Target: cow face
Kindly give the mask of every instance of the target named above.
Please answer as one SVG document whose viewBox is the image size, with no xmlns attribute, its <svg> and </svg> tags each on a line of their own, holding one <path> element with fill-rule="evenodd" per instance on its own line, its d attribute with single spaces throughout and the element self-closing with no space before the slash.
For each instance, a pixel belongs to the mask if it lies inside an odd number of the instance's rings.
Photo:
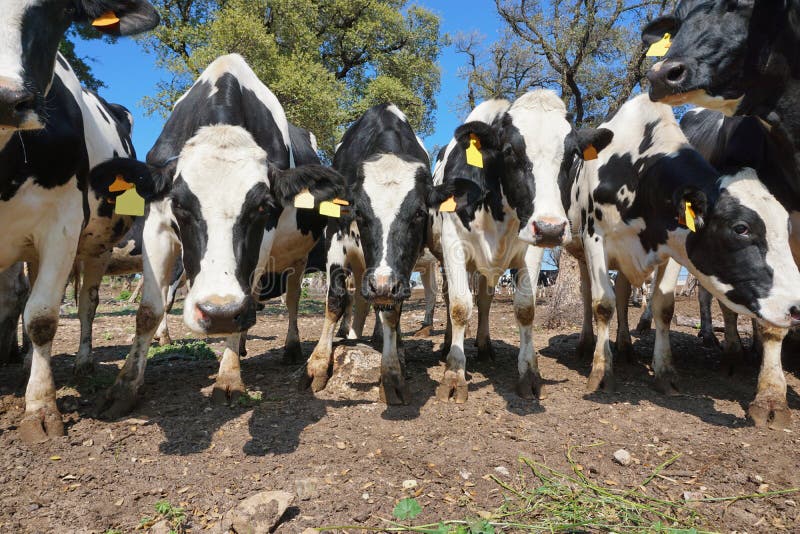
<svg viewBox="0 0 800 534">
<path fill-rule="evenodd" d="M 46 113 L 44 108 L 45 98 L 52 82 L 58 45 L 70 25 L 75 22 L 88 22 L 96 19 L 105 13 L 113 12 L 118 22 L 99 27 L 114 35 L 128 35 L 150 30 L 158 24 L 159 18 L 152 5 L 145 0 L 0 0 L 0 108 L 0 130 L 39 129 L 44 127 Z"/>
<path fill-rule="evenodd" d="M 647 74 L 651 84 L 650 93 L 651 99 L 674 105 L 690 102 L 731 115 L 735 112 L 743 97 L 752 90 L 759 91 L 782 82 L 788 72 L 787 63 L 795 59 L 773 55 L 781 48 L 795 52 L 800 28 L 797 16 L 800 12 L 800 3 L 795 0 L 782 1 L 768 0 L 683 0 L 673 14 L 654 20 L 643 29 L 642 38 L 645 43 L 652 44 L 668 33 L 672 36 L 672 43 L 664 59 L 653 66 Z"/>
<path fill-rule="evenodd" d="M 693 209 L 697 205 L 699 230 L 686 236 L 686 251 L 701 284 L 735 311 L 756 316 L 778 327 L 788 327 L 800 324 L 800 273 L 792 258 L 789 243 L 790 226 L 788 213 L 759 180 L 755 172 L 746 168 L 735 176 L 728 176 L 721 179 L 717 198 L 712 201 L 702 191 L 690 190 L 683 192 L 682 200 L 692 202 Z"/>
<path fill-rule="evenodd" d="M 425 243 L 429 225 L 428 200 L 431 194 L 431 177 L 427 166 L 419 161 L 394 154 L 382 154 L 366 159 L 361 166 L 364 178 L 352 195 L 355 200 L 355 216 L 366 266 L 366 274 L 363 279 L 362 294 L 378 308 L 389 308 L 411 296 L 409 282 L 412 270 Z"/>
</svg>

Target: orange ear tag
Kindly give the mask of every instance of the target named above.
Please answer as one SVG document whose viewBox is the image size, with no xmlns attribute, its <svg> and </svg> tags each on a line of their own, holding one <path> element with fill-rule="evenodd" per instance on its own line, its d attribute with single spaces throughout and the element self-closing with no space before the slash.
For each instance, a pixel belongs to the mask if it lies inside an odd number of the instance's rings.
<svg viewBox="0 0 800 534">
<path fill-rule="evenodd" d="M 671 45 L 671 33 L 665 33 L 662 39 L 652 44 L 648 49 L 646 53 L 646 57 L 661 57 L 665 56 Z"/>
<path fill-rule="evenodd" d="M 480 151 L 481 146 L 479 138 L 474 134 L 470 134 L 470 146 L 466 150 L 466 156 L 467 164 L 473 166 L 480 168 L 483 168 L 483 159 L 482 154 Z"/>
<path fill-rule="evenodd" d="M 135 187 L 134 185 L 126 181 L 122 175 L 116 175 L 115 180 L 109 187 L 108 192 L 119 192 L 126 191 Z"/>
<path fill-rule="evenodd" d="M 598 157 L 598 152 L 596 148 L 590 143 L 583 151 L 583 159 L 586 161 L 596 160 Z"/>
<path fill-rule="evenodd" d="M 440 204 L 439 211 L 442 212 L 455 212 L 457 205 L 453 195 Z"/>
<path fill-rule="evenodd" d="M 348 206 L 351 204 L 346 200 L 338 198 L 334 198 L 332 201 L 334 204 L 342 206 Z"/>
<path fill-rule="evenodd" d="M 92 22 L 92 26 L 99 28 L 105 28 L 111 26 L 120 22 L 120 20 L 113 11 L 107 11 L 101 15 L 96 19 Z"/>
</svg>

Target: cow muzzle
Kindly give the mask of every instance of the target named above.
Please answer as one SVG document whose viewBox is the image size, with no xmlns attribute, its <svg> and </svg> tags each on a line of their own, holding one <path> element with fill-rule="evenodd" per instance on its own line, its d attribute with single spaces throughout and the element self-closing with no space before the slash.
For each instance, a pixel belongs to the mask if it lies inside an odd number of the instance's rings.
<svg viewBox="0 0 800 534">
<path fill-rule="evenodd" d="M 385 310 L 392 309 L 395 305 L 408 298 L 410 292 L 408 286 L 392 272 L 377 273 L 373 272 L 368 274 L 365 278 L 362 290 L 363 296 L 372 303 L 375 308 L 379 310 Z"/>
<path fill-rule="evenodd" d="M 568 222 L 565 218 L 551 217 L 541 217 L 531 221 L 528 228 L 531 237 L 530 241 L 532 245 L 543 247 L 556 247 L 564 244 L 569 240 Z M 521 236 L 524 240 L 525 236 L 523 232 Z"/>
<path fill-rule="evenodd" d="M 196 303 L 193 310 L 195 323 L 202 329 L 205 334 L 235 334 L 246 330 L 255 324 L 256 320 L 255 300 L 250 296 L 238 301 L 216 297 L 209 297 L 200 302 Z"/>
<path fill-rule="evenodd" d="M 0 77 L 0 127 L 6 127 L 14 129 L 18 128 L 25 122 L 29 122 L 31 114 L 35 114 L 35 94 L 27 89 Z"/>
</svg>

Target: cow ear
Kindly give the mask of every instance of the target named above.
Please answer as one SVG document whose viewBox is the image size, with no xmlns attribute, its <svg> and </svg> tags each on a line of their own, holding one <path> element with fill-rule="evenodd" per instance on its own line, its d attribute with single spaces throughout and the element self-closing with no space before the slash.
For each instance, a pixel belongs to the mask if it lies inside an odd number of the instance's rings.
<svg viewBox="0 0 800 534">
<path fill-rule="evenodd" d="M 268 172 L 271 192 L 278 203 L 283 207 L 293 206 L 295 197 L 302 192 L 306 190 L 313 195 L 316 204 L 322 201 L 330 201 L 336 198 L 343 198 L 345 193 L 344 180 L 341 174 L 331 168 L 320 165 L 304 165 L 296 168 L 281 170 L 270 163 Z"/>
<path fill-rule="evenodd" d="M 677 209 L 676 217 L 680 224 L 689 227 L 691 230 L 692 225 L 689 219 L 693 219 L 693 225 L 696 231 L 700 231 L 704 227 L 709 208 L 707 195 L 701 190 L 693 186 L 687 186 L 676 192 L 673 202 Z"/>
<path fill-rule="evenodd" d="M 667 15 L 655 19 L 646 25 L 642 30 L 641 38 L 644 43 L 649 46 L 663 39 L 664 35 L 668 33 L 674 36 L 678 30 L 680 22 L 675 16 Z"/>
<path fill-rule="evenodd" d="M 94 167 L 89 174 L 89 185 L 101 197 L 113 197 L 117 196 L 133 186 L 139 195 L 146 200 L 151 200 L 156 194 L 153 177 L 148 166 L 144 163 L 131 158 L 112 158 Z"/>
<path fill-rule="evenodd" d="M 454 137 L 459 145 L 465 150 L 470 147 L 472 136 L 476 137 L 480 144 L 480 149 L 489 148 L 498 148 L 500 143 L 496 130 L 490 125 L 480 121 L 471 121 L 460 126 L 455 130 Z"/>
<path fill-rule="evenodd" d="M 428 196 L 427 203 L 429 208 L 438 211 L 457 211 L 481 201 L 486 195 L 487 191 L 472 180 L 458 178 L 453 181 L 433 187 Z"/>
<path fill-rule="evenodd" d="M 146 32 L 156 27 L 160 23 L 160 18 L 154 6 L 148 0 L 79 0 L 82 5 L 87 21 L 101 33 L 116 36 L 127 36 Z"/>
<path fill-rule="evenodd" d="M 606 128 L 584 128 L 576 131 L 576 139 L 580 152 L 585 159 L 594 159 L 596 155 L 610 144 L 613 139 L 614 133 Z M 594 157 L 589 156 L 591 153 Z"/>
</svg>

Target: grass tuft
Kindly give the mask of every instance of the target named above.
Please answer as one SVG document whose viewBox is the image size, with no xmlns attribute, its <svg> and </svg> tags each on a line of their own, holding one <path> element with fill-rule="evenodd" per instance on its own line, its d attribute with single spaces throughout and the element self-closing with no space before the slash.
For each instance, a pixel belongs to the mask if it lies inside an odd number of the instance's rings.
<svg viewBox="0 0 800 534">
<path fill-rule="evenodd" d="M 198 361 L 212 361 L 217 359 L 216 355 L 206 342 L 201 340 L 185 340 L 162 346 L 156 346 L 150 347 L 147 357 L 153 362 L 177 360 Z"/>
</svg>

